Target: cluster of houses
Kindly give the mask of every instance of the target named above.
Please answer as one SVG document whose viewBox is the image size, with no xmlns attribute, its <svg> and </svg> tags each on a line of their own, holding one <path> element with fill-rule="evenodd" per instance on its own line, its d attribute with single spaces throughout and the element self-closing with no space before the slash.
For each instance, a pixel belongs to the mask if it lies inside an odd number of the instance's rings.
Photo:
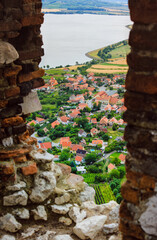
<svg viewBox="0 0 157 240">
<path fill-rule="evenodd" d="M 118 158 L 119 158 L 121 162 L 120 163 L 124 165 L 125 163 L 125 161 L 126 155 L 125 155 L 122 153 L 121 153 Z M 110 172 L 112 170 L 117 168 L 114 164 L 110 163 L 108 166 L 108 172 Z"/>
</svg>

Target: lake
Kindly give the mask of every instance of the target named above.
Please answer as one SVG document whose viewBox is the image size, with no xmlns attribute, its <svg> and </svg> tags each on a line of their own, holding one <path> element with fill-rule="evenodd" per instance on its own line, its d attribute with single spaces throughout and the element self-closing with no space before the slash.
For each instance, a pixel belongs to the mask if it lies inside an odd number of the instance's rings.
<svg viewBox="0 0 157 240">
<path fill-rule="evenodd" d="M 129 34 L 129 29 L 125 26 L 131 24 L 130 16 L 119 16 L 103 15 L 81 14 L 83 15 L 75 14 L 66 15 L 54 14 L 45 14 L 45 19 L 44 23 L 41 28 L 41 32 L 43 36 L 45 54 L 42 58 L 40 66 L 44 66 L 48 65 L 51 67 L 55 67 L 61 65 L 65 66 L 69 64 L 73 66 L 76 62 L 81 63 L 91 60 L 91 59 L 85 56 L 86 53 L 93 50 L 127 39 Z"/>
</svg>

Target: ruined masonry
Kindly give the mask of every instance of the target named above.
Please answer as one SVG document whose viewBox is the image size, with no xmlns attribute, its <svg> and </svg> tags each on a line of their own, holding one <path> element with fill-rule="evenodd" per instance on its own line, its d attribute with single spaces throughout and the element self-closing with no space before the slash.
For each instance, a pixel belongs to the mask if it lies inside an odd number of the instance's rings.
<svg viewBox="0 0 157 240">
<path fill-rule="evenodd" d="M 120 212 L 121 221 L 120 224 L 120 229 L 123 233 L 123 240 L 157 240 L 157 0 L 129 0 L 129 5 L 131 18 L 134 23 L 129 39 L 129 43 L 131 46 L 131 52 L 127 58 L 129 69 L 126 79 L 126 87 L 127 91 L 125 95 L 125 105 L 127 108 L 124 118 L 128 124 L 125 131 L 125 139 L 128 143 L 127 146 L 129 154 L 128 154 L 126 162 L 127 176 L 127 181 L 121 189 L 124 200 L 121 205 Z"/>
<path fill-rule="evenodd" d="M 98 206 L 94 203 L 94 197 L 95 193 L 94 189 L 85 184 L 82 177 L 71 173 L 71 168 L 63 164 L 54 164 L 52 155 L 37 147 L 37 140 L 31 136 L 34 131 L 26 126 L 26 118 L 29 113 L 42 109 L 35 89 L 45 84 L 42 78 L 44 74 L 44 70 L 38 67 L 43 53 L 42 44 L 42 38 L 40 34 L 40 27 L 43 22 L 43 15 L 41 12 L 41 0 L 1 0 L 0 3 L 0 240 L 30 239 L 33 240 L 63 240 L 93 239 L 99 233 L 98 240 L 102 239 L 104 235 L 108 235 L 107 239 L 116 239 L 118 235 L 118 217 L 119 205 L 113 201 L 111 203 Z"/>
</svg>

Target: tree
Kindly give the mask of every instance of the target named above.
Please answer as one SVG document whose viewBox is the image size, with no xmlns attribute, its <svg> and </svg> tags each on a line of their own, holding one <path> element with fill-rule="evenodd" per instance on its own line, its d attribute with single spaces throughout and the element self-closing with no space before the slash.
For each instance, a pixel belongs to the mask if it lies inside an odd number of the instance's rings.
<svg viewBox="0 0 157 240">
<path fill-rule="evenodd" d="M 115 159 L 111 160 L 111 163 L 116 164 L 114 165 L 119 166 L 121 162 L 122 161 L 118 158 L 113 158 Z"/>
<path fill-rule="evenodd" d="M 121 166 L 117 168 L 120 174 L 120 178 L 123 178 L 125 176 L 126 172 L 125 166 Z"/>
<path fill-rule="evenodd" d="M 119 128 L 118 124 L 114 123 L 112 127 L 112 130 L 115 131 Z"/>
<path fill-rule="evenodd" d="M 66 149 L 62 151 L 60 157 L 59 155 L 59 160 L 62 161 L 67 161 L 69 158 L 70 157 L 70 153 L 66 151 Z"/>
<path fill-rule="evenodd" d="M 122 200 L 122 198 L 121 194 L 119 194 L 116 196 L 116 200 L 118 204 L 120 204 Z"/>
<path fill-rule="evenodd" d="M 120 176 L 120 174 L 118 170 L 117 169 L 113 169 L 109 174 L 109 175 L 111 179 L 114 178 L 119 178 Z"/>
<path fill-rule="evenodd" d="M 43 129 L 39 129 L 37 132 L 38 136 L 41 137 L 45 136 L 45 133 Z"/>
<path fill-rule="evenodd" d="M 90 153 L 86 155 L 85 158 L 85 163 L 88 165 L 93 164 L 95 161 L 96 163 L 97 157 L 96 153 Z"/>
</svg>

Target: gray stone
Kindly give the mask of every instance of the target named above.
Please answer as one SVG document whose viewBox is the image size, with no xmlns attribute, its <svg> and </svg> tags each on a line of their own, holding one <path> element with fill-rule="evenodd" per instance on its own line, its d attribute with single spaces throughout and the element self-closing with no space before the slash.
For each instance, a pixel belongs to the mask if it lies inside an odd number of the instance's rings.
<svg viewBox="0 0 157 240">
<path fill-rule="evenodd" d="M 113 206 L 113 208 L 109 213 L 107 221 L 110 223 L 119 223 L 119 211 L 120 205 L 117 204 L 114 208 Z"/>
<path fill-rule="evenodd" d="M 86 211 L 82 210 L 82 212 L 79 207 L 80 206 L 75 205 L 77 206 L 72 207 L 69 211 L 69 215 L 72 220 L 76 223 L 81 222 L 86 216 Z"/>
<path fill-rule="evenodd" d="M 111 240 L 119 240 L 119 237 L 115 235 L 113 235 L 108 239 Z"/>
<path fill-rule="evenodd" d="M 21 234 L 22 235 L 22 239 L 30 239 L 30 237 L 31 237 L 42 228 L 42 226 L 39 226 L 35 227 L 30 227 L 25 230 L 26 231 Z"/>
<path fill-rule="evenodd" d="M 28 154 L 37 162 L 47 163 L 52 162 L 54 157 L 53 156 L 53 155 L 48 153 L 48 152 L 45 151 L 44 153 L 40 153 L 39 151 L 35 150 L 32 151 Z"/>
<path fill-rule="evenodd" d="M 17 209 L 13 211 L 13 215 L 14 214 L 20 218 L 21 219 L 29 219 L 30 217 L 29 210 L 28 210 L 25 208 L 19 208 L 21 209 Z"/>
<path fill-rule="evenodd" d="M 72 204 L 67 204 L 63 205 L 59 206 L 61 205 L 51 205 L 51 208 L 53 212 L 60 214 L 64 214 L 68 213 L 68 212 L 70 208 L 71 206 L 72 208 Z"/>
<path fill-rule="evenodd" d="M 2 140 L 2 142 L 3 146 L 6 147 L 10 147 L 14 144 L 13 139 L 13 137 L 9 137 Z"/>
<path fill-rule="evenodd" d="M 12 63 L 17 59 L 19 58 L 19 54 L 18 53 L 14 47 L 14 46 L 7 42 L 5 42 L 1 40 L 0 41 L 0 66 L 4 64 L 8 64 Z"/>
<path fill-rule="evenodd" d="M 84 191 L 80 193 L 79 198 L 81 202 L 90 201 L 94 201 L 95 191 L 92 187 L 90 187 L 86 184 L 85 190 Z"/>
<path fill-rule="evenodd" d="M 53 238 L 53 240 L 73 240 L 73 238 L 71 238 L 71 236 L 67 234 L 63 234 L 65 235 L 58 235 Z"/>
<path fill-rule="evenodd" d="M 54 235 L 57 233 L 53 231 L 47 231 L 46 233 L 36 238 L 36 240 L 52 240 Z"/>
<path fill-rule="evenodd" d="M 85 239 L 95 239 L 96 235 L 99 233 L 100 233 L 107 218 L 106 216 L 102 215 L 100 216 L 93 216 L 86 219 L 81 222 L 76 224 L 76 225 L 73 229 L 73 231 L 79 238 L 84 240 Z"/>
<path fill-rule="evenodd" d="M 106 234 L 110 234 L 118 232 L 118 225 L 119 227 L 118 223 L 113 223 L 109 224 L 105 224 L 103 227 L 103 232 Z"/>
<path fill-rule="evenodd" d="M 55 198 L 55 202 L 57 205 L 61 205 L 70 201 L 70 194 L 66 193 L 64 194 L 63 195 L 63 196 Z"/>
<path fill-rule="evenodd" d="M 27 193 L 23 190 L 18 192 L 17 192 L 11 195 L 3 197 L 3 205 L 6 206 L 12 206 L 19 205 L 26 206 L 27 204 L 28 197 Z"/>
<path fill-rule="evenodd" d="M 26 115 L 27 114 L 41 110 L 42 108 L 41 104 L 36 91 L 32 90 L 27 96 L 23 97 L 23 103 L 21 105 L 22 109 L 22 113 Z"/>
<path fill-rule="evenodd" d="M 0 240 L 16 240 L 14 236 L 9 235 L 5 235 L 1 237 Z"/>
<path fill-rule="evenodd" d="M 22 225 L 18 222 L 16 221 L 15 217 L 11 214 L 8 213 L 2 217 L 0 217 L 0 229 L 11 232 L 16 232 L 22 228 Z"/>
<path fill-rule="evenodd" d="M 64 225 L 68 226 L 72 224 L 72 220 L 69 218 L 67 218 L 63 216 L 59 218 L 59 222 L 64 224 Z"/>
<path fill-rule="evenodd" d="M 20 181 L 20 182 L 14 185 L 7 186 L 6 189 L 9 191 L 20 191 L 21 189 L 26 187 L 26 183 L 22 181 Z"/>
<path fill-rule="evenodd" d="M 47 214 L 45 210 L 45 207 L 41 205 L 40 204 L 37 208 L 37 209 L 32 210 L 32 212 L 34 215 L 34 219 L 37 220 L 45 220 L 46 222 L 47 218 Z"/>
<path fill-rule="evenodd" d="M 146 210 L 141 216 L 139 220 L 140 223 L 143 230 L 148 234 L 152 235 L 157 236 L 157 195 L 156 195 L 152 197 L 151 197 L 147 203 L 146 206 L 147 207 Z"/>
<path fill-rule="evenodd" d="M 35 186 L 32 190 L 32 192 L 30 196 L 30 200 L 33 202 L 38 203 L 42 202 L 48 198 L 52 193 L 53 192 L 55 187 L 56 187 L 56 179 L 54 175 L 54 173 L 46 171 L 45 172 L 41 172 L 35 176 Z"/>
</svg>

